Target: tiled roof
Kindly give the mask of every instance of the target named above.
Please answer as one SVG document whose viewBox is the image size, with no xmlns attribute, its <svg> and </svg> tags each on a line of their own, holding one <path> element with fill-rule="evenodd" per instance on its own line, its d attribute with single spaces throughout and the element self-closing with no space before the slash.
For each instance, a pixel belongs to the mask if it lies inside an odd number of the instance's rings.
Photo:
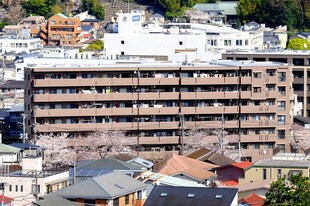
<svg viewBox="0 0 310 206">
<path fill-rule="evenodd" d="M 245 162 L 237 162 L 230 165 L 237 167 L 241 169 L 245 169 L 252 165 L 254 163 L 252 163 L 248 161 L 243 161 Z"/>
<path fill-rule="evenodd" d="M 80 168 L 99 169 L 104 169 L 121 170 L 132 170 L 141 171 L 143 170 L 142 166 L 140 166 L 129 163 L 119 160 L 111 158 L 104 158 L 106 159 L 101 159 L 93 161 L 80 167 Z"/>
<path fill-rule="evenodd" d="M 54 206 L 58 205 L 65 206 L 79 206 L 79 204 L 74 202 L 72 202 L 56 195 L 50 194 L 48 195 L 42 197 L 41 196 L 39 200 L 33 203 L 34 205 L 39 206 Z"/>
<path fill-rule="evenodd" d="M 211 172 L 207 171 L 218 166 L 213 164 L 203 162 L 198 160 L 196 160 L 186 157 L 174 154 L 171 154 L 164 160 L 154 165 L 154 171 L 162 174 L 169 175 L 173 175 L 181 173 L 183 173 L 196 178 L 200 179 L 204 179 L 209 178 L 211 174 Z"/>
<path fill-rule="evenodd" d="M 259 189 L 263 188 L 268 189 L 270 188 L 270 185 L 273 180 L 267 179 L 268 180 L 264 180 L 252 182 L 231 186 L 231 188 L 238 188 L 238 191 L 241 192 L 246 191 L 250 191 Z"/>
<path fill-rule="evenodd" d="M 62 189 L 55 192 L 56 195 L 66 198 L 71 199 L 79 198 L 88 199 L 112 199 L 131 193 L 144 189 L 148 186 L 147 185 L 123 173 L 119 172 L 112 172 L 99 176 L 87 179 L 87 180 L 80 182 L 68 187 Z"/>
<path fill-rule="evenodd" d="M 121 160 L 127 162 L 129 160 L 131 160 L 137 157 L 131 154 L 125 153 L 120 153 L 112 157 L 115 159 Z"/>
<path fill-rule="evenodd" d="M 217 165 L 221 166 L 229 164 L 236 162 L 235 161 L 225 156 L 212 151 L 205 148 L 200 148 L 200 149 L 188 155 L 187 157 L 205 162 L 207 161 Z"/>
<path fill-rule="evenodd" d="M 224 181 L 220 183 L 226 186 L 233 186 L 238 185 L 238 182 L 234 180 L 230 180 L 228 181 Z"/>
<path fill-rule="evenodd" d="M 251 206 L 263 206 L 264 204 L 264 200 L 266 200 L 262 197 L 261 197 L 254 193 L 251 194 L 239 200 L 239 202 L 244 204 L 245 203 L 250 205 Z"/>
</svg>

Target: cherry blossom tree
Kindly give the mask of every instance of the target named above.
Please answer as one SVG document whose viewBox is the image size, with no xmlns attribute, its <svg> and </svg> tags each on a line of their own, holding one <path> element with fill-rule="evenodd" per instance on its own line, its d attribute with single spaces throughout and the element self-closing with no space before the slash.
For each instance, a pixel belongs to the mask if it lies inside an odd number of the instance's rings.
<svg viewBox="0 0 310 206">
<path fill-rule="evenodd" d="M 292 149 L 299 152 L 304 152 L 310 148 L 310 130 L 303 127 L 297 125 L 293 125 L 292 128 L 291 133 L 291 137 L 290 141 Z"/>
<path fill-rule="evenodd" d="M 137 144 L 137 138 L 133 136 L 126 135 L 125 131 L 100 130 L 102 131 L 97 131 L 88 135 L 84 137 L 80 137 L 74 140 L 73 146 L 77 149 L 77 153 L 80 159 L 93 159 L 107 157 L 112 156 L 121 152 L 132 152 L 132 148 Z"/>
<path fill-rule="evenodd" d="M 39 136 L 36 141 L 36 145 L 40 146 L 41 148 L 45 149 L 44 154 L 44 162 L 45 166 L 49 168 L 59 166 L 70 165 L 73 163 L 74 159 L 74 149 L 72 149 L 68 143 L 69 143 L 69 134 L 67 133 L 61 133 L 56 135 L 54 134 L 39 135 Z"/>
<path fill-rule="evenodd" d="M 239 155 L 238 148 L 237 150 L 236 144 L 238 143 L 238 139 L 237 135 L 229 135 L 227 131 L 220 130 L 200 129 L 192 129 L 187 132 L 187 136 L 185 138 L 185 143 L 184 150 L 188 152 L 189 153 L 194 151 L 202 147 L 206 148 L 212 151 L 219 153 L 228 157 L 232 159 L 238 159 Z"/>
</svg>

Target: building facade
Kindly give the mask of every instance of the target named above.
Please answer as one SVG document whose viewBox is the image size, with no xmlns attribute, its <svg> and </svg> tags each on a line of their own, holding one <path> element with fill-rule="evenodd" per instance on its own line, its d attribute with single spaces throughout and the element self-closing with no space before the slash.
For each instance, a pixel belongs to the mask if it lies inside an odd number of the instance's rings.
<svg viewBox="0 0 310 206">
<path fill-rule="evenodd" d="M 246 62 L 218 61 L 185 65 L 173 63 L 165 63 L 129 61 L 63 59 L 60 63 L 58 60 L 37 58 L 36 64 L 29 64 L 25 71 L 26 90 L 25 105 L 29 125 L 34 124 L 34 130 L 39 133 L 68 132 L 78 135 L 98 130 L 125 130 L 137 135 L 139 139 L 139 145 L 145 149 L 152 147 L 164 147 L 168 150 L 176 150 L 180 144 L 180 129 L 182 122 L 180 117 L 184 115 L 184 130 L 197 129 L 222 129 L 222 124 L 228 136 L 234 136 L 241 141 L 241 149 L 244 157 L 253 157 L 253 161 L 264 156 L 272 156 L 272 149 L 278 146 L 283 150 L 288 149 L 290 140 L 289 131 L 292 120 L 290 113 L 291 107 L 290 99 L 292 95 L 291 84 L 291 67 L 287 64 L 264 62 Z"/>
<path fill-rule="evenodd" d="M 79 43 L 81 39 L 80 33 L 82 32 L 80 27 L 81 23 L 79 18 L 69 17 L 66 16 L 60 13 L 53 16 L 48 19 L 48 24 L 43 26 L 41 26 L 40 37 L 44 40 L 45 44 L 58 46 L 75 45 L 79 44 Z"/>
<path fill-rule="evenodd" d="M 310 114 L 310 79 L 309 81 L 310 73 L 310 52 L 306 51 L 272 51 L 264 52 L 250 51 L 248 52 L 236 52 L 224 53 L 222 56 L 223 59 L 228 60 L 242 60 L 267 61 L 280 62 L 285 63 L 292 64 L 293 80 L 293 86 L 294 94 L 296 94 L 298 102 L 303 102 L 303 116 L 308 117 Z"/>
</svg>

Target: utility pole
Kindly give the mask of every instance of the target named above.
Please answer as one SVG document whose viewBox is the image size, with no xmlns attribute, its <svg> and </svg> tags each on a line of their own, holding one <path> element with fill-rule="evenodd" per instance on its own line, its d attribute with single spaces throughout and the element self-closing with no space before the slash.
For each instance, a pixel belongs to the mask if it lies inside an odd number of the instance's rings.
<svg viewBox="0 0 310 206">
<path fill-rule="evenodd" d="M 73 169 L 73 184 L 77 183 L 76 182 L 76 153 L 74 153 Z"/>
<path fill-rule="evenodd" d="M 37 202 L 38 198 L 38 193 L 39 195 L 38 186 L 38 177 L 37 170 L 35 170 L 35 187 L 34 196 Z"/>
<path fill-rule="evenodd" d="M 224 152 L 224 131 L 225 127 L 224 122 L 224 113 L 222 113 L 222 118 L 221 116 L 222 124 L 221 139 L 221 144 L 220 142 L 221 146 L 220 144 L 221 148 L 221 153 L 223 156 Z"/>
<path fill-rule="evenodd" d="M 27 142 L 26 141 L 26 120 L 25 122 L 26 118 L 26 115 L 24 114 L 22 114 L 23 118 L 23 143 Z"/>
<path fill-rule="evenodd" d="M 181 146 L 180 151 L 180 155 L 183 155 L 184 153 L 184 114 L 182 113 L 178 113 L 179 117 L 179 123 L 180 133 L 180 137 L 179 141 Z"/>
</svg>

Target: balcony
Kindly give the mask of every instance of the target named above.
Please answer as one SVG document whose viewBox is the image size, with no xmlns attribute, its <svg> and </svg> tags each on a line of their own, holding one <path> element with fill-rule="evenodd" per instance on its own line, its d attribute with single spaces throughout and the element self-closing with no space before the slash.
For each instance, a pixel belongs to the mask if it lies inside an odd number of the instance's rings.
<svg viewBox="0 0 310 206">
<path fill-rule="evenodd" d="M 153 108 L 155 107 L 141 108 L 142 107 L 138 108 L 139 115 L 161 115 L 159 114 L 168 115 L 176 115 L 179 111 L 179 107 L 167 107 Z"/>
<path fill-rule="evenodd" d="M 185 122 L 185 127 L 188 129 L 202 128 L 207 129 L 205 128 L 212 129 L 218 129 L 222 127 L 222 121 L 193 121 L 191 122 Z M 238 128 L 238 121 L 236 120 L 229 120 L 231 121 L 226 121 L 224 122 L 225 128 Z"/>
<path fill-rule="evenodd" d="M 251 156 L 252 158 L 252 162 L 254 162 L 260 159 L 265 158 L 269 158 L 273 156 L 273 149 L 265 148 L 267 149 L 258 149 L 251 148 L 247 149 L 241 149 L 241 152 L 242 156 L 247 157 L 247 156 Z"/>
<path fill-rule="evenodd" d="M 277 121 L 275 120 L 242 120 L 241 123 L 241 128 L 254 128 L 258 127 L 256 128 L 265 127 L 276 127 L 277 125 Z"/>
<path fill-rule="evenodd" d="M 179 136 L 164 136 L 160 137 L 139 137 L 139 144 L 142 145 L 151 145 L 170 144 L 179 144 Z"/>
<path fill-rule="evenodd" d="M 241 142 L 253 143 L 258 142 L 275 142 L 277 139 L 276 134 L 249 134 L 245 135 L 241 135 Z"/>
<path fill-rule="evenodd" d="M 177 121 L 173 121 L 175 122 L 138 122 L 138 129 L 141 130 L 160 129 L 178 129 L 179 127 L 179 122 Z"/>
<path fill-rule="evenodd" d="M 35 127 L 35 129 L 39 132 L 70 132 L 91 131 L 108 130 L 136 130 L 137 128 L 137 123 L 135 122 L 118 123 L 114 122 L 115 123 L 88 123 L 68 124 L 45 124 L 39 125 L 38 123 Z"/>
<path fill-rule="evenodd" d="M 275 84 L 277 84 L 279 80 L 279 77 L 275 76 L 267 76 L 266 79 L 266 83 Z"/>
</svg>

